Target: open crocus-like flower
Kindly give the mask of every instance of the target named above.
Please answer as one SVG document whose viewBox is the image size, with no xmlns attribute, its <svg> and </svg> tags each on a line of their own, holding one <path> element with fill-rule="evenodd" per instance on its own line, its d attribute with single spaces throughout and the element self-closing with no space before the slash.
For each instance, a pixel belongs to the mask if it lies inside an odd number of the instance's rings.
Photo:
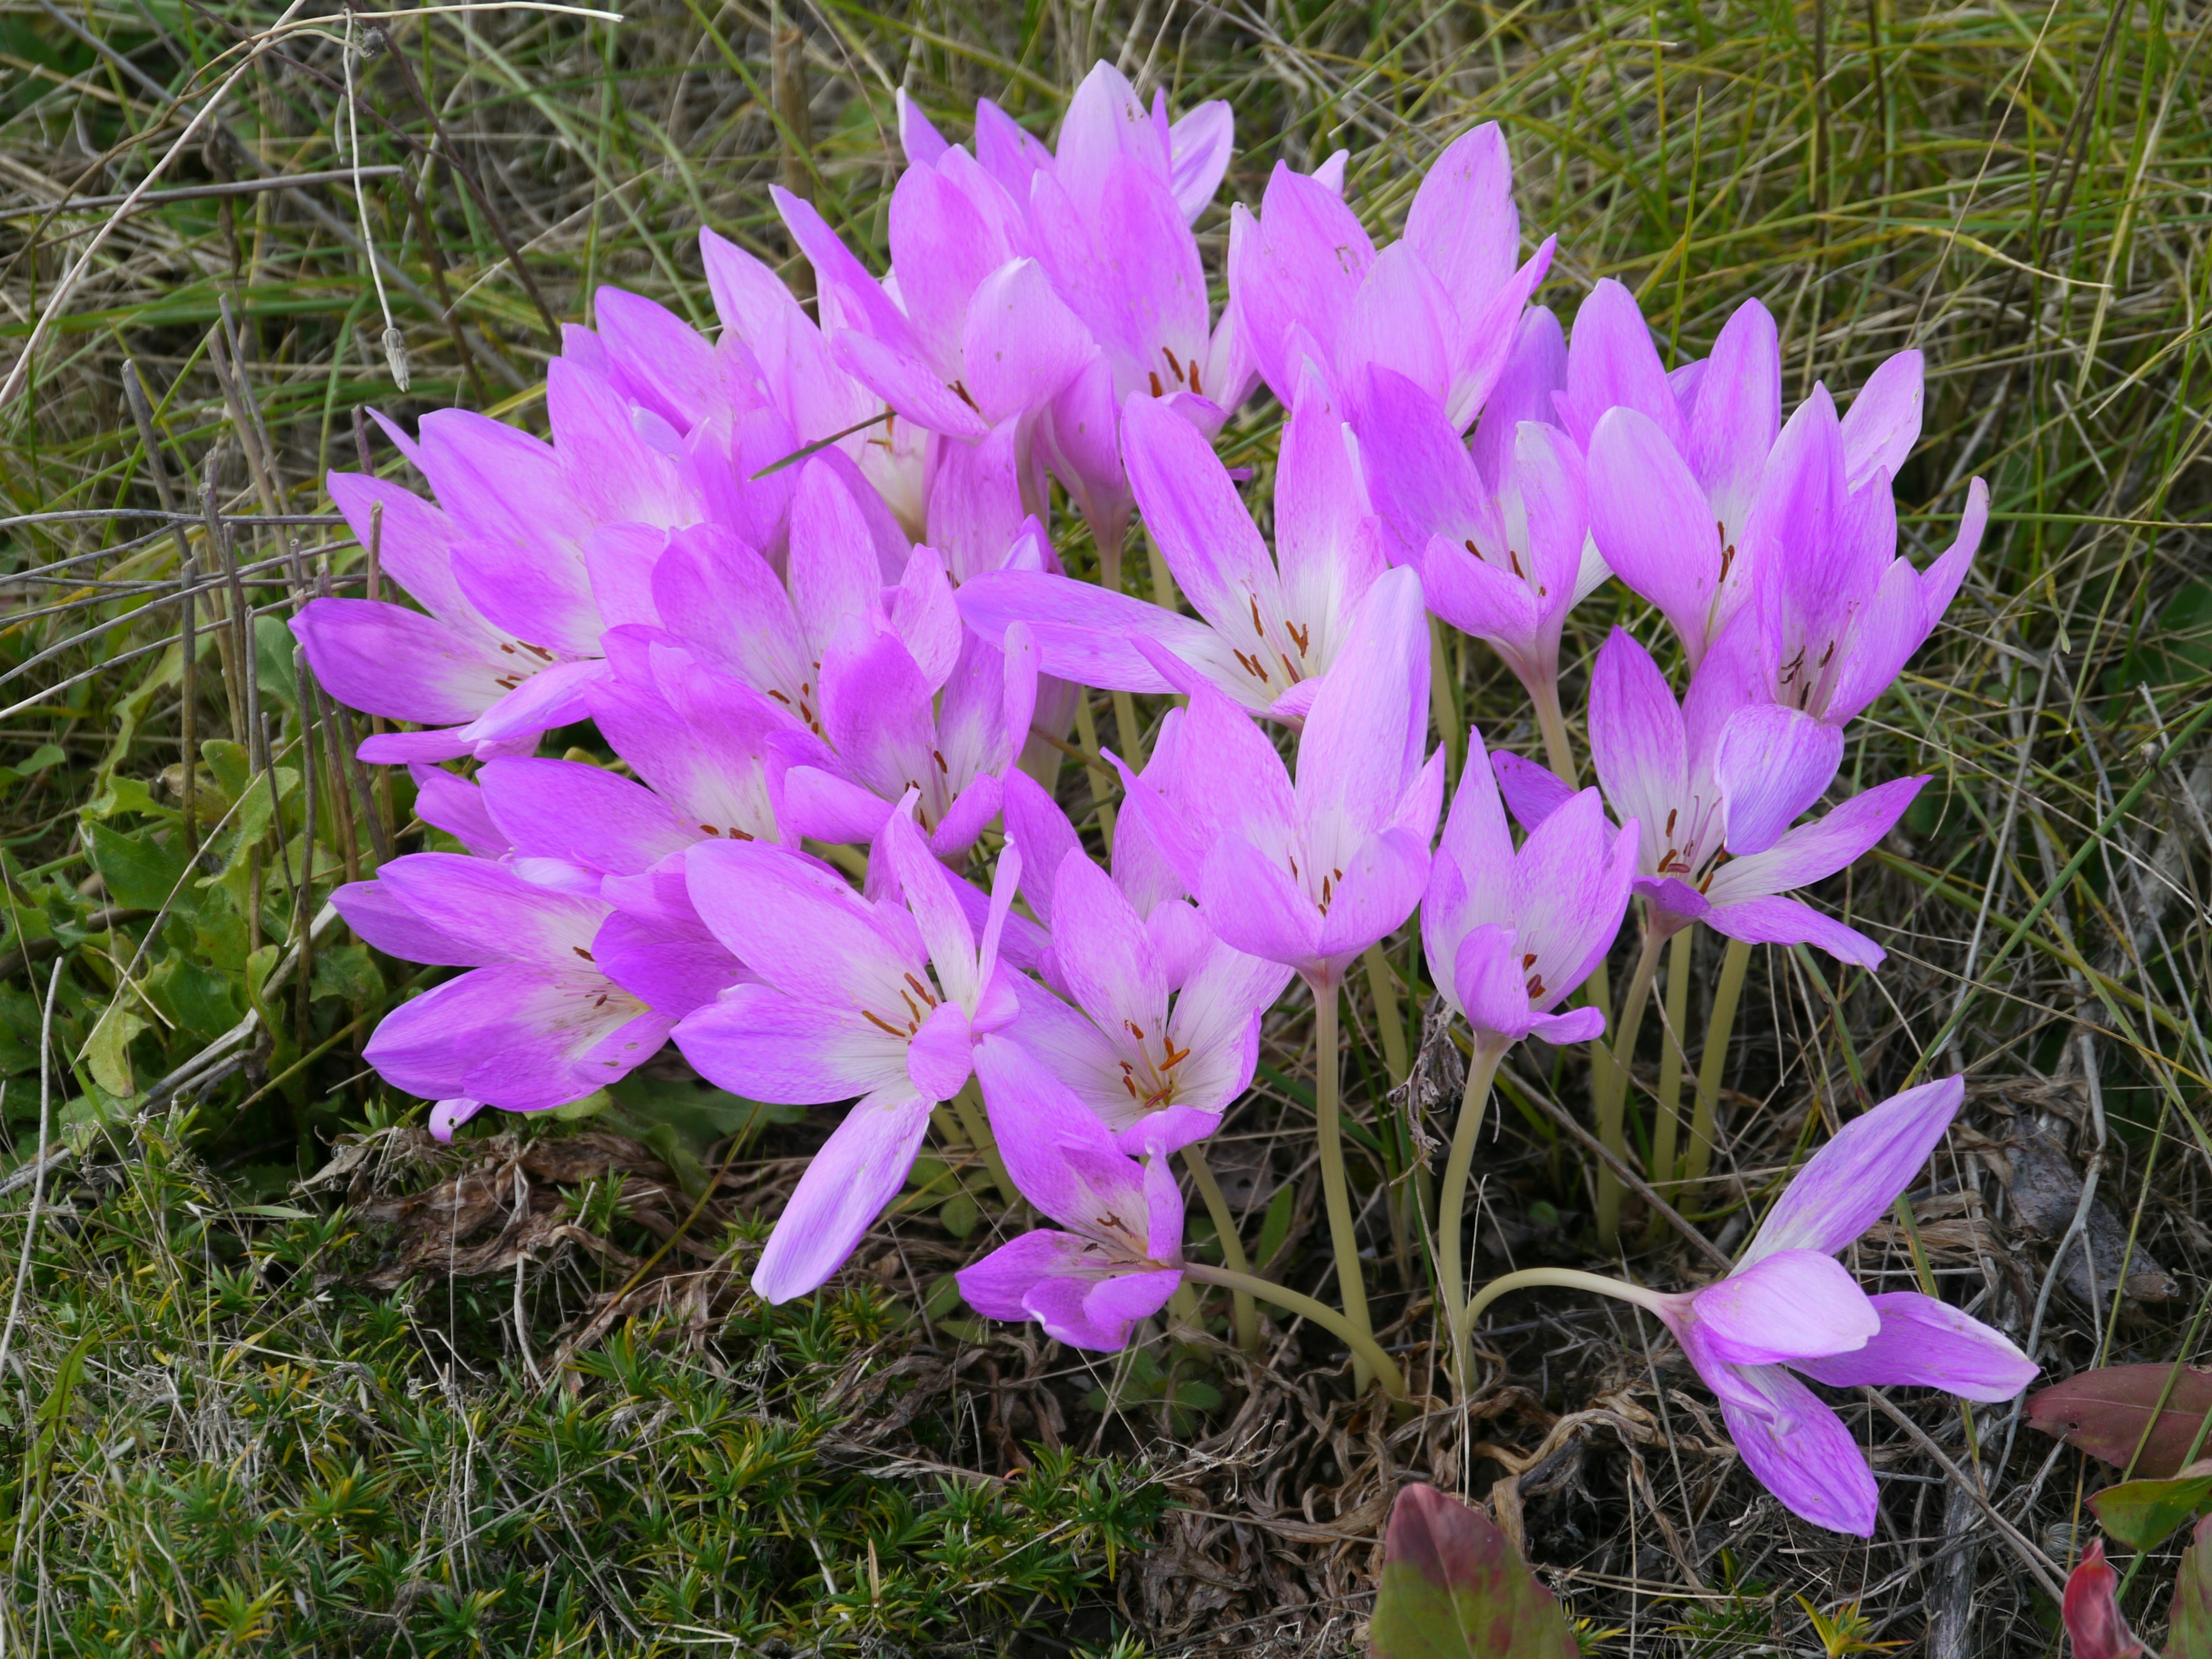
<svg viewBox="0 0 2212 1659">
<path fill-rule="evenodd" d="M 1554 244 L 1551 238 L 1521 264 L 1519 217 L 1512 198 L 1510 161 L 1498 125 L 1489 122 L 1455 140 L 1429 168 L 1408 212 L 1405 236 L 1378 252 L 1332 179 L 1275 167 L 1256 219 L 1241 206 L 1232 211 L 1229 269 L 1231 298 L 1261 375 L 1288 407 L 1310 363 L 1323 371 L 1339 396 L 1353 392 L 1370 365 L 1396 371 L 1420 386 L 1443 407 L 1454 431 L 1465 431 L 1480 412 L 1516 341 L 1520 314 L 1548 268 Z"/>
<path fill-rule="evenodd" d="M 1024 206 L 963 149 L 953 145 L 928 160 L 912 160 L 893 191 L 887 216 L 896 280 L 876 281 L 810 204 L 776 187 L 770 192 L 787 228 L 814 268 L 838 364 L 868 386 L 901 417 L 947 437 L 975 442 L 1004 422 L 1031 418 L 1042 411 L 1096 353 L 1095 343 L 1037 259 Z"/>
<path fill-rule="evenodd" d="M 763 1253 L 751 1283 L 763 1298 L 778 1303 L 817 1289 L 849 1255 L 912 1169 L 933 1106 L 954 1096 L 969 1075 L 973 1041 L 1012 1020 L 1016 1003 L 1000 965 L 1000 941 L 1019 873 L 1018 854 L 1002 854 L 980 945 L 952 878 L 931 854 L 910 818 L 910 800 L 885 822 L 872 854 L 872 875 L 881 898 L 863 898 L 827 866 L 778 846 L 717 840 L 696 843 L 686 855 L 690 897 L 722 943 L 744 954 L 762 982 L 738 985 L 683 1020 L 676 1037 L 686 1058 L 708 1079 L 754 1099 L 812 1104 L 860 1098 L 808 1167 Z"/>
<path fill-rule="evenodd" d="M 339 887 L 332 902 L 362 939 L 402 959 L 471 969 L 386 1014 L 363 1055 L 394 1086 L 454 1109 L 469 1101 L 518 1111 L 541 1110 L 574 1101 L 623 1077 L 659 1049 L 677 1020 L 623 988 L 599 962 L 595 949 L 614 908 L 591 891 L 598 878 L 578 868 L 573 873 L 585 891 L 561 890 L 534 884 L 506 863 L 447 854 L 423 853 L 395 859 L 372 880 Z M 434 1123 L 447 1133 L 467 1112 L 453 1109 Z"/>
<path fill-rule="evenodd" d="M 1237 951 L 1212 938 L 1181 902 L 1171 901 L 1152 912 L 1166 926 L 1152 930 L 1115 883 L 1078 850 L 1061 859 L 1054 882 L 1051 910 L 1054 966 L 1073 994 L 1074 1007 L 1026 979 L 1014 981 L 1021 1012 L 1006 1035 L 1024 1044 L 1100 1118 L 1122 1150 L 1171 1152 L 1212 1133 L 1255 1074 L 1261 1018 L 1290 979 L 1289 967 Z"/>
<path fill-rule="evenodd" d="M 1813 944 L 1847 963 L 1877 968 L 1885 954 L 1873 940 L 1787 894 L 1848 866 L 1886 835 L 1927 781 L 1925 775 L 1892 781 L 1860 793 L 1813 823 L 1789 827 L 1826 787 L 1835 762 L 1823 753 L 1801 762 L 1773 728 L 1790 711 L 1747 703 L 1726 653 L 1709 659 L 1679 708 L 1656 664 L 1632 638 L 1617 629 L 1597 655 L 1589 696 L 1592 755 L 1605 795 L 1620 820 L 1641 824 L 1638 891 L 1651 906 L 1651 922 L 1662 936 L 1700 920 L 1727 936 L 1750 943 Z M 1494 763 L 1507 800 L 1522 824 L 1534 828 L 1571 797 L 1550 772 L 1517 757 L 1500 753 Z"/>
<path fill-rule="evenodd" d="M 1142 800 L 1161 846 L 1216 936 L 1237 949 L 1290 966 L 1332 996 L 1349 961 L 1405 921 L 1417 903 L 1428 872 L 1429 846 L 1442 803 L 1441 750 L 1424 763 L 1430 650 L 1418 579 L 1403 569 L 1380 577 L 1363 604 L 1338 666 L 1320 683 L 1300 736 L 1295 784 L 1261 729 L 1210 685 L 1199 685 L 1182 716 L 1165 724 L 1153 764 L 1142 777 L 1123 772 L 1130 797 Z"/>
<path fill-rule="evenodd" d="M 1753 687 L 1774 703 L 1833 731 L 1839 729 L 1888 687 L 1940 621 L 1966 574 L 1986 524 L 1989 493 L 1982 479 L 1972 480 L 1957 538 L 1923 574 L 1899 555 L 1889 452 L 1872 459 L 1856 453 L 1849 420 L 1839 422 L 1826 389 L 1816 384 L 1812 396 L 1793 415 L 1770 456 L 1746 533 L 1753 558 L 1757 599 Z M 1852 407 L 1856 416 L 1877 390 L 1871 385 Z"/>
<path fill-rule="evenodd" d="M 1598 283 L 1577 317 L 1566 386 L 1556 399 L 1560 417 L 1589 456 L 1591 528 L 1598 550 L 1626 586 L 1659 607 L 1680 636 L 1692 669 L 1753 591 L 1753 564 L 1746 544 L 1747 520 L 1780 423 L 1781 385 L 1778 337 L 1771 316 L 1757 299 L 1745 301 L 1723 329 L 1711 356 L 1668 376 L 1633 298 L 1624 286 L 1609 279 Z"/>
<path fill-rule="evenodd" d="M 1364 518 L 1338 416 L 1311 385 L 1285 428 L 1275 496 L 1276 558 L 1272 558 L 1224 467 L 1200 432 L 1166 406 L 1133 398 L 1123 419 L 1129 472 L 1144 518 L 1179 586 L 1204 621 L 1065 575 L 1010 568 L 973 578 L 958 590 L 961 615 L 984 636 L 998 641 L 1014 622 L 1028 624 L 1045 674 L 1103 689 L 1162 694 L 1209 685 L 1250 712 L 1295 721 L 1310 707 L 1319 680 L 1342 652 L 1351 616 L 1385 568 L 1373 523 Z"/>
<path fill-rule="evenodd" d="M 1750 1470 L 1793 1512 L 1834 1531 L 1869 1537 L 1875 1525 L 1877 1490 L 1863 1454 L 1844 1423 L 1792 1372 L 1830 1386 L 1925 1385 L 1981 1402 L 2011 1400 L 2038 1370 L 2004 1335 L 1945 1304 L 1912 1291 L 1868 1296 L 1835 1259 L 1905 1192 L 1937 1146 L 1963 1101 L 1963 1079 L 1955 1078 L 1905 1091 L 1851 1121 L 1806 1164 L 1783 1194 L 1729 1273 L 1695 1291 L 1670 1295 L 1564 1269 L 1529 1269 L 1492 1282 L 1468 1309 L 1468 1320 L 1504 1291 L 1541 1284 L 1598 1291 L 1649 1308 L 1670 1328 L 1700 1376 L 1719 1398 L 1724 1422 Z"/>
<path fill-rule="evenodd" d="M 1586 555 L 1588 516 L 1583 457 L 1563 431 L 1538 421 L 1523 421 L 1503 434 L 1486 410 L 1477 447 L 1499 471 L 1486 477 L 1431 394 L 1390 370 L 1372 370 L 1357 425 L 1363 471 L 1375 507 L 1390 528 L 1401 557 L 1419 571 L 1426 604 L 1441 619 L 1491 644 L 1522 682 L 1537 707 L 1548 743 L 1565 744 L 1558 692 L 1559 654 L 1564 620 L 1575 605 L 1604 579 L 1604 565 Z M 1546 369 L 1546 333 L 1539 324 L 1513 366 L 1540 386 Z"/>
<path fill-rule="evenodd" d="M 993 1131 L 1011 1180 L 1038 1210 L 1068 1231 L 1039 1229 L 1018 1237 L 956 1275 L 969 1304 L 988 1318 L 1038 1321 L 1050 1335 L 1076 1346 L 1111 1352 L 1126 1346 L 1132 1324 L 1160 1310 L 1182 1283 L 1182 1200 L 1163 1149 L 1148 1144 L 1142 1165 L 1118 1149 L 1107 1129 L 1065 1084 L 1008 1036 L 984 1038 L 974 1057 Z"/>
<path fill-rule="evenodd" d="M 1479 1048 L 1500 1048 L 1533 1035 L 1553 1044 L 1587 1041 L 1602 1035 L 1606 1015 L 1595 1006 L 1554 1012 L 1589 976 L 1618 933 L 1637 867 L 1638 823 L 1611 830 L 1596 788 L 1583 789 L 1544 818 L 1516 853 L 1479 733 L 1470 730 L 1468 761 L 1434 859 L 1420 913 L 1424 951 L 1447 1001 L 1469 1021 Z"/>
</svg>

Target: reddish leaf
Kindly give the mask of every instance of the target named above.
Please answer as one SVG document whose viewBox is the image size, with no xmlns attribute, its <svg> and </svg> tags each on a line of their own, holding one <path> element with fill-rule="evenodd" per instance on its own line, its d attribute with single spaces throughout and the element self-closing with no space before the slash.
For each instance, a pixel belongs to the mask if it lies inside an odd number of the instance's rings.
<svg viewBox="0 0 2212 1659">
<path fill-rule="evenodd" d="M 2156 1364 L 2118 1366 L 2090 1370 L 2036 1393 L 2027 1403 L 2029 1425 L 2119 1468 L 2136 1459 L 2133 1474 L 2159 1480 L 2175 1474 L 2188 1460 L 2200 1427 L 2212 1409 L 2212 1371 Z M 2162 1394 L 2166 1400 L 2146 1443 L 2142 1434 Z"/>
<path fill-rule="evenodd" d="M 1371 1632 L 1372 1659 L 1580 1659 L 1564 1613 L 1553 1595 L 1534 1579 L 1509 1540 L 1483 1514 L 1424 1484 L 1403 1489 L 1393 1506 Z"/>
<path fill-rule="evenodd" d="M 2118 1576 L 2105 1559 L 2101 1539 L 2092 1540 L 2066 1583 L 2062 1605 L 2062 1618 L 2072 1646 L 2074 1659 L 2136 1659 L 2148 1652 L 2130 1632 L 2117 1601 Z"/>
<path fill-rule="evenodd" d="M 2169 1632 L 2165 1659 L 2212 1659 L 2212 1516 L 2199 1522 L 2180 1564 L 2169 1613 Z"/>
</svg>

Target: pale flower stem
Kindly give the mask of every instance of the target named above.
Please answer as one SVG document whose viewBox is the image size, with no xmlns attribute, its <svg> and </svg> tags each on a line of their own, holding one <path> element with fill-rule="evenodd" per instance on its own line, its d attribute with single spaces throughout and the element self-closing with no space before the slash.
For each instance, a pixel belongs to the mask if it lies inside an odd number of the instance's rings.
<svg viewBox="0 0 2212 1659">
<path fill-rule="evenodd" d="M 1010 1212 L 1018 1210 L 1023 1200 L 1011 1180 L 997 1146 L 981 1100 L 977 1083 L 971 1078 L 961 1089 L 954 1099 L 955 1109 L 973 1146 L 976 1149 Z"/>
<path fill-rule="evenodd" d="M 1240 1291 L 1322 1327 L 1343 1340 L 1354 1353 L 1356 1387 L 1364 1393 L 1367 1374 L 1380 1381 L 1386 1394 L 1393 1399 L 1404 1399 L 1407 1392 L 1401 1370 L 1371 1335 L 1322 1303 L 1255 1276 L 1187 1262 L 1182 1270 L 1187 1279 Z"/>
<path fill-rule="evenodd" d="M 1708 1174 L 1714 1149 L 1715 1115 L 1733 1027 L 1753 947 L 1748 942 L 1731 939 L 1728 941 L 1701 1053 L 1690 1142 L 1686 1151 L 1685 1178 L 1689 1184 L 1702 1181 Z"/>
<path fill-rule="evenodd" d="M 1395 977 L 1380 941 L 1368 947 L 1364 958 L 1389 1076 L 1394 1088 L 1405 1083 L 1410 1066 L 1406 1030 L 1397 1000 Z"/>
<path fill-rule="evenodd" d="M 1626 1161 L 1627 1150 L 1624 1127 L 1626 1098 L 1637 1036 L 1641 1024 L 1664 938 L 1649 925 L 1648 919 L 1644 940 L 1625 995 L 1609 1066 L 1596 1078 L 1595 1112 L 1600 1141 L 1607 1151 Z M 1596 1221 L 1601 1247 L 1610 1253 L 1617 1241 L 1623 1188 L 1610 1166 L 1601 1165 L 1596 1175 Z"/>
<path fill-rule="evenodd" d="M 1083 769 L 1087 775 L 1103 841 L 1110 851 L 1115 835 L 1115 817 L 1112 800 L 1114 790 L 1111 781 L 1101 766 L 1085 765 Z M 1087 690 L 1077 702 L 1077 732 L 1082 747 L 1087 755 L 1096 759 L 1102 753 Z"/>
<path fill-rule="evenodd" d="M 1181 608 L 1179 592 L 1157 539 L 1148 534 L 1146 538 L 1150 576 L 1154 603 L 1171 613 L 1179 612 Z"/>
<path fill-rule="evenodd" d="M 1498 1298 L 1516 1290 L 1543 1286 L 1583 1290 L 1634 1304 L 1656 1314 L 1663 1311 L 1667 1299 L 1663 1295 L 1628 1283 L 1577 1270 L 1552 1267 L 1538 1267 L 1512 1272 L 1490 1282 L 1468 1303 L 1462 1316 L 1462 1328 L 1472 1333 L 1476 1319 Z"/>
<path fill-rule="evenodd" d="M 1249 1273 L 1249 1268 L 1237 1219 L 1225 1198 L 1200 1143 L 1193 1143 L 1182 1148 L 1182 1155 L 1215 1227 L 1227 1267 L 1238 1274 Z M 1235 1289 L 1232 1292 L 1232 1317 L 1237 1346 L 1247 1353 L 1257 1353 L 1259 1340 L 1256 1311 L 1250 1291 Z"/>
<path fill-rule="evenodd" d="M 1447 789 L 1455 786 L 1466 757 L 1466 739 L 1454 690 L 1449 653 L 1445 649 L 1442 620 L 1431 616 L 1431 711 L 1446 755 Z"/>
<path fill-rule="evenodd" d="M 1532 697 L 1550 769 L 1570 789 L 1577 787 L 1577 771 L 1554 678 L 1540 685 Z"/>
<path fill-rule="evenodd" d="M 1142 771 L 1146 763 L 1141 734 L 1131 692 L 1115 690 L 1109 694 L 1116 726 L 1116 752 L 1133 772 Z M 1107 591 L 1118 594 L 1122 592 L 1123 557 L 1127 525 L 1120 532 L 1099 542 L 1100 583 Z M 1109 847 L 1113 838 L 1113 816 L 1104 804 L 1106 784 L 1095 770 L 1091 778 L 1094 799 L 1100 802 L 1101 826 Z M 1094 757 L 1102 753 L 1086 700 L 1081 706 L 1081 735 L 1087 748 Z"/>
<path fill-rule="evenodd" d="M 1652 1164 L 1648 1177 L 1655 1187 L 1666 1187 L 1674 1180 L 1682 1077 L 1686 1064 L 1681 1042 L 1687 1016 L 1688 989 L 1691 977 L 1693 929 L 1685 928 L 1674 935 L 1668 957 L 1664 1005 L 1664 1026 L 1655 1120 Z M 1650 1219 L 1655 1227 L 1661 1224 L 1656 1213 Z"/>
<path fill-rule="evenodd" d="M 1117 737 L 1116 752 L 1133 772 L 1141 772 L 1146 763 L 1142 732 L 1132 694 L 1126 690 L 1115 690 L 1110 695 L 1115 717 Z"/>
<path fill-rule="evenodd" d="M 1492 1083 L 1505 1047 L 1478 1039 L 1468 1072 L 1463 1096 L 1443 1172 L 1437 1217 L 1439 1279 L 1457 1380 L 1463 1393 L 1472 1387 L 1466 1322 L 1451 1316 L 1467 1291 L 1462 1251 L 1464 1208 L 1472 1163 Z"/>
<path fill-rule="evenodd" d="M 1372 1340 L 1344 1161 L 1340 1119 L 1340 1065 L 1338 1009 L 1340 988 L 1333 984 L 1326 988 L 1313 987 L 1316 1012 L 1317 1147 L 1327 1211 L 1345 1316 L 1353 1328 Z M 1355 1382 L 1358 1392 L 1365 1392 L 1371 1369 L 1355 1347 Z"/>
</svg>

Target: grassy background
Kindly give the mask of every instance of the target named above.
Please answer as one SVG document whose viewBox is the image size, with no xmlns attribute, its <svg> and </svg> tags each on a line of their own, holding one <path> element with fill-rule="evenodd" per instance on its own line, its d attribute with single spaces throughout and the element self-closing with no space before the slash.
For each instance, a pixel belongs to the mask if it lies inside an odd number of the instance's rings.
<svg viewBox="0 0 2212 1659">
<path fill-rule="evenodd" d="M 1472 120 L 1505 123 L 1525 228 L 1561 252 L 1545 295 L 1564 314 L 1604 276 L 1629 283 L 1675 358 L 1757 294 L 1781 321 L 1789 394 L 1855 386 L 1888 352 L 1913 345 L 1929 359 L 1926 435 L 1898 483 L 1905 536 L 1920 556 L 1948 542 L 1966 478 L 1987 477 L 1995 513 L 1967 586 L 1899 689 L 1856 728 L 1850 775 L 1935 781 L 1898 835 L 1823 897 L 1893 952 L 1878 979 L 1775 952 L 1757 963 L 1732 1060 L 1733 1192 L 1701 1218 L 1722 1235 L 1820 1115 L 1892 1085 L 1947 1027 L 1944 1061 L 2069 1139 L 2127 1225 L 2182 1279 L 2170 1302 L 2070 1303 L 2033 1315 L 2051 1251 L 2014 1220 L 1990 1165 L 1960 1177 L 1994 1206 L 1927 1244 L 1942 1270 L 1986 1283 L 2062 1372 L 2099 1357 L 2172 1358 L 2196 1341 L 2207 1052 L 2209 749 L 2167 750 L 2212 679 L 2212 579 L 2203 529 L 2211 7 L 1899 4 L 914 4 L 765 11 L 653 0 L 617 23 L 520 9 L 270 27 L 273 11 L 179 0 L 8 0 L 0 5 L 0 358 L 22 389 L 0 410 L 0 1110 L 21 1165 L 61 1146 L 39 1233 L 26 1252 L 28 1182 L 0 1214 L 0 1261 L 30 1264 L 0 1376 L 0 1536 L 10 1537 L 9 1638 L 64 1651 L 1063 1651 L 1127 1630 L 1159 1650 L 1342 1651 L 1390 1471 L 1425 1470 L 1480 1490 L 1509 1466 L 1466 1442 L 1551 1443 L 1545 1418 L 1643 1388 L 1662 1415 L 1674 1395 L 1605 1320 L 1566 1358 L 1502 1354 L 1495 1419 L 1360 1453 L 1342 1401 L 1313 1392 L 1305 1417 L 1204 1344 L 1149 1351 L 1109 1376 L 962 1324 L 941 1277 L 994 1217 L 957 1167 L 934 1166 L 852 1286 L 816 1310 L 763 1311 L 732 1285 L 776 1184 L 818 1124 L 757 1121 L 736 1103 L 665 1077 L 627 1097 L 600 1129 L 629 1151 L 533 1175 L 524 1167 L 553 1124 L 441 1164 L 400 1128 L 410 1104 L 383 1097 L 357 1059 L 375 1017 L 414 973 L 327 932 L 301 951 L 305 921 L 348 871 L 373 865 L 373 817 L 415 846 L 404 787 L 371 811 L 335 757 L 356 733 L 295 676 L 282 619 L 314 583 L 362 580 L 316 480 L 354 460 L 358 406 L 402 417 L 457 402 L 538 423 L 536 387 L 561 320 L 588 320 L 599 286 L 652 294 L 702 324 L 711 312 L 693 245 L 702 223 L 790 268 L 770 182 L 801 187 L 878 260 L 897 165 L 892 88 L 903 85 L 950 134 L 979 94 L 1036 130 L 1096 56 L 1180 106 L 1233 100 L 1240 150 L 1218 205 L 1200 224 L 1217 273 L 1228 201 L 1255 202 L 1275 162 L 1352 149 L 1350 198 L 1395 228 L 1422 165 Z M 1893 1448 L 1887 1468 L 1936 1495 L 1870 1551 L 1783 1529 L 1749 1487 L 1653 1453 L 1526 1481 L 1532 1550 L 1617 1640 L 1734 1652 L 1863 1598 L 1870 1630 L 1944 1654 L 2044 1650 L 2050 1615 L 1932 1465 Z M 1492 1248 L 1580 1259 L 1581 1167 L 1531 1105 L 1493 1159 Z M 1990 1422 L 1998 1504 L 2063 1565 L 2084 1473 Z M 210 486 L 231 520 L 238 592 L 266 613 L 252 636 L 208 643 L 222 602 L 197 600 L 202 649 L 174 646 L 180 538 L 191 556 L 217 557 L 192 520 Z M 1261 1536 L 1205 1519 L 1228 1501 L 1162 1431 L 1256 1483 L 1255 1423 L 1305 1447 Z M 345 183 L 156 201 L 123 219 L 70 204 L 129 191 L 226 89 L 167 168 L 169 191 L 344 165 L 381 173 L 356 195 Z M 1272 1029 L 1263 1096 L 1238 1122 L 1295 1200 L 1273 1135 L 1296 1119 L 1304 1033 Z M 1457 696 L 1494 745 L 1534 743 L 1511 680 L 1479 650 L 1456 657 Z M 194 826 L 206 852 L 186 870 L 179 771 L 186 702 L 206 748 Z M 1618 589 L 1571 622 L 1570 661 L 1618 619 L 1655 636 Z M 123 402 L 126 357 L 155 406 L 161 481 Z M 1224 441 L 1265 471 L 1273 409 L 1255 407 Z M 1294 1272 L 1310 1206 L 1279 1202 L 1278 1259 Z M 208 351 L 227 304 L 240 372 L 228 400 Z M 290 1184 L 367 1133 L 345 1176 L 306 1194 Z M 268 719 L 273 783 L 238 714 L 251 693 Z M 412 385 L 403 395 L 383 345 L 387 306 Z M 1125 1553 L 1150 1539 L 1159 1569 L 1132 1583 Z"/>
</svg>

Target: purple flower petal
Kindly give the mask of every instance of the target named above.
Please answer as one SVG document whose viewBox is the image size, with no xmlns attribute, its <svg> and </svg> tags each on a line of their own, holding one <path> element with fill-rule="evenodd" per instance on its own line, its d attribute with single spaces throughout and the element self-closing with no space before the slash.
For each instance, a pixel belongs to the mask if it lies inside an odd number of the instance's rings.
<svg viewBox="0 0 2212 1659">
<path fill-rule="evenodd" d="M 929 1108 L 901 1083 L 859 1100 L 808 1165 L 763 1251 L 750 1281 L 755 1292 L 771 1304 L 784 1302 L 817 1289 L 842 1266 L 906 1180 L 927 1125 Z"/>
<path fill-rule="evenodd" d="M 1808 1250 L 1832 1255 L 1859 1237 L 1912 1182 L 1942 1139 L 1964 1100 L 1963 1079 L 1954 1077 L 1908 1089 L 1851 1121 L 1808 1161 L 1781 1195 L 1739 1259 L 1738 1272 L 1778 1252 Z"/>
<path fill-rule="evenodd" d="M 1692 1312 L 1717 1358 L 1734 1365 L 1756 1366 L 1847 1352 L 1863 1346 L 1878 1331 L 1881 1321 L 1850 1274 L 1829 1255 L 1798 1248 L 1766 1253 L 1695 1292 L 1691 1300 Z"/>
<path fill-rule="evenodd" d="M 1862 1347 L 1852 1352 L 1790 1363 L 1818 1382 L 1834 1387 L 1899 1385 L 1927 1386 L 1977 1401 L 2000 1402 L 2014 1398 L 2037 1374 L 2039 1367 L 2001 1333 L 1947 1304 L 1915 1291 L 1881 1293 L 1868 1299 L 1881 1319 L 1881 1329 Z"/>
</svg>

